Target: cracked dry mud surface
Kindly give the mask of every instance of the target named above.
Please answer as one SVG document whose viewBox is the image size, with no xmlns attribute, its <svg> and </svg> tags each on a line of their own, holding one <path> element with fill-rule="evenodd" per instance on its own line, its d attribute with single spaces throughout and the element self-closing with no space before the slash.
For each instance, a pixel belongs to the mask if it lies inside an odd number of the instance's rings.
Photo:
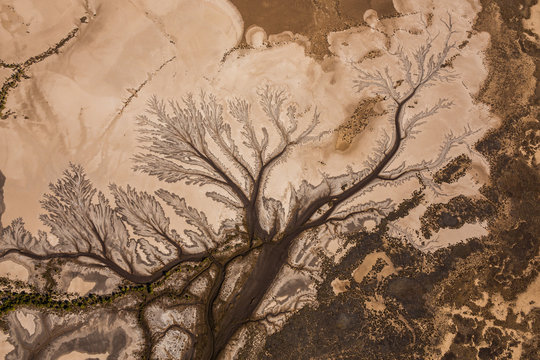
<svg viewBox="0 0 540 360">
<path fill-rule="evenodd" d="M 0 7 L 0 257 L 0 359 L 535 359 L 540 352 L 539 205 L 538 51 L 540 5 L 534 0 L 385 1 L 313 0 L 280 1 L 204 0 L 33 1 L 6 0 Z"/>
</svg>

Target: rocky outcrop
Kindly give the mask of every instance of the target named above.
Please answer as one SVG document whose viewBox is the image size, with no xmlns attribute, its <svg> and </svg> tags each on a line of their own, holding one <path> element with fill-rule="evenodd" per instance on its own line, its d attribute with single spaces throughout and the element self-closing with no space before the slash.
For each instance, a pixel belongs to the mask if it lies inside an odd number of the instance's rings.
<svg viewBox="0 0 540 360">
<path fill-rule="evenodd" d="M 3 188 L 5 181 L 5 177 L 0 170 L 0 236 L 1 234 L 3 229 L 1 219 L 2 219 L 2 215 L 5 210 L 4 200 L 3 195 Z"/>
</svg>

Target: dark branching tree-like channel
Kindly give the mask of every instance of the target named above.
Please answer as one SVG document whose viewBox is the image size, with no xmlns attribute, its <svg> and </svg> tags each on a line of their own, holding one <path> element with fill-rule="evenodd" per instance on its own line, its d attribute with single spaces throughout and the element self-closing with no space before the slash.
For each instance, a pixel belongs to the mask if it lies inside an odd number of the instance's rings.
<svg viewBox="0 0 540 360">
<path fill-rule="evenodd" d="M 418 176 L 446 161 L 449 150 L 472 132 L 469 128 L 459 135 L 448 135 L 436 159 L 409 165 L 395 165 L 393 161 L 402 150 L 406 142 L 419 132 L 423 123 L 440 111 L 448 111 L 453 103 L 442 98 L 426 109 L 415 113 L 408 106 L 432 83 L 454 80 L 449 61 L 458 49 L 453 39 L 453 29 L 450 17 L 445 23 L 447 32 L 436 36 L 427 35 L 426 41 L 416 49 L 406 50 L 400 48 L 392 55 L 401 74 L 391 74 L 387 67 L 371 73 L 357 68 L 356 90 L 369 89 L 383 98 L 390 125 L 360 169 L 345 168 L 340 176 L 323 175 L 322 181 L 314 184 L 305 179 L 298 188 L 293 188 L 287 205 L 266 194 L 268 182 L 273 173 L 275 166 L 286 161 L 293 148 L 318 141 L 327 134 L 318 130 L 319 121 L 323 115 L 316 110 L 304 117 L 289 102 L 289 95 L 273 86 L 264 86 L 258 89 L 258 105 L 236 98 L 223 103 L 212 95 L 188 96 L 178 102 L 167 103 L 156 98 L 149 100 L 148 115 L 139 117 L 142 151 L 134 157 L 135 171 L 153 176 L 164 182 L 191 185 L 194 191 L 208 191 L 204 195 L 235 216 L 214 227 L 203 212 L 186 202 L 182 194 L 160 189 L 153 194 L 112 184 L 107 195 L 93 187 L 81 166 L 72 165 L 44 197 L 42 204 L 46 213 L 40 217 L 57 241 L 54 246 L 43 231 L 37 237 L 26 230 L 19 219 L 3 230 L 2 257 L 14 253 L 44 262 L 62 258 L 64 267 L 72 261 L 85 259 L 84 266 L 108 268 L 125 282 L 110 296 L 86 296 L 61 307 L 55 298 L 26 294 L 42 306 L 64 309 L 87 308 L 130 296 L 137 300 L 136 311 L 145 341 L 143 355 L 150 358 L 160 347 L 161 342 L 172 334 L 181 339 L 183 358 L 216 359 L 242 327 L 257 320 L 255 313 L 288 259 L 289 251 L 298 239 L 325 226 L 337 226 L 368 214 L 383 217 L 389 213 L 388 202 L 355 203 L 354 199 L 366 193 L 375 185 Z M 152 306 L 157 303 L 164 307 L 193 311 L 193 323 L 179 321 L 164 328 L 153 328 L 149 318 Z M 183 232 L 174 230 L 167 215 L 173 212 L 187 224 Z M 254 113 L 265 114 L 264 121 L 253 117 Z M 289 185 L 284 178 L 283 194 Z M 3 310 L 14 308 L 4 303 Z"/>
</svg>

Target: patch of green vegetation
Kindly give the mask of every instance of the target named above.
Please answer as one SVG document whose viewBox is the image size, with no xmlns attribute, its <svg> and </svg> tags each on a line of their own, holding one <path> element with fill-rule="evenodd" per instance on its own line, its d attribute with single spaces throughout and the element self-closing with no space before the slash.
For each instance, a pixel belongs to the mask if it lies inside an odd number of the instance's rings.
<svg viewBox="0 0 540 360">
<path fill-rule="evenodd" d="M 0 316 L 20 306 L 33 306 L 41 308 L 46 308 L 54 310 L 71 311 L 78 311 L 90 306 L 101 305 L 107 304 L 124 295 L 134 292 L 147 291 L 147 285 L 135 285 L 133 286 L 124 286 L 108 295 L 96 295 L 91 293 L 85 296 L 76 298 L 71 300 L 65 299 L 61 299 L 57 296 L 51 293 L 28 292 L 24 291 L 19 292 L 7 291 L 0 291 Z"/>
</svg>

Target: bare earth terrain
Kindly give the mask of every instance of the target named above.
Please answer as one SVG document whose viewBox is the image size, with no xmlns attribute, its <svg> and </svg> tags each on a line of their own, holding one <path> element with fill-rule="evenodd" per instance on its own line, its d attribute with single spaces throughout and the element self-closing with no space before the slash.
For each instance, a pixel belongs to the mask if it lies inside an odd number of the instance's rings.
<svg viewBox="0 0 540 360">
<path fill-rule="evenodd" d="M 356 0 L 164 0 L 159 2 L 146 0 L 3 0 L 0 9 L 0 358 L 11 359 L 534 359 L 540 352 L 539 207 L 540 127 L 538 114 L 540 23 L 540 7 L 536 0 Z"/>
</svg>

